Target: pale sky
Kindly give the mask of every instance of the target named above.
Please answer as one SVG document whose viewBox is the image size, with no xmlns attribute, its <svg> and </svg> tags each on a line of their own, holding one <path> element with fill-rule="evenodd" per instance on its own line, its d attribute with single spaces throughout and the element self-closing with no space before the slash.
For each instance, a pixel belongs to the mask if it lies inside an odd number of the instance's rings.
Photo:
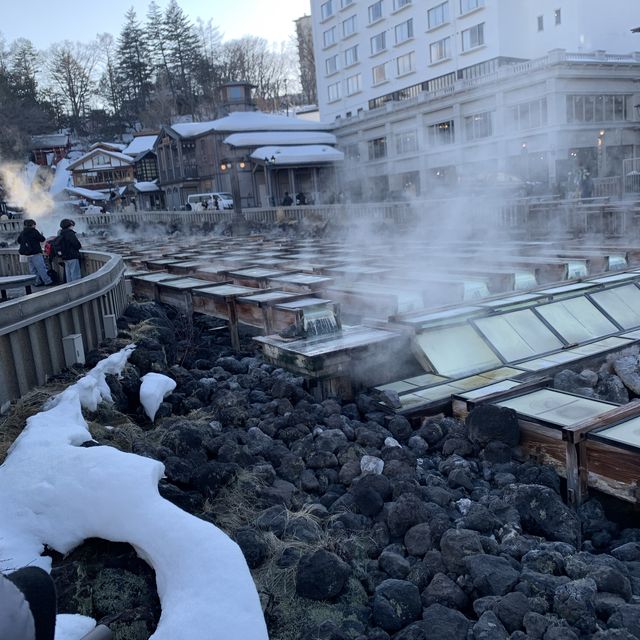
<svg viewBox="0 0 640 640">
<path fill-rule="evenodd" d="M 65 40 L 91 42 L 98 33 L 111 33 L 114 37 L 118 36 L 124 23 L 124 15 L 130 7 L 134 8 L 140 21 L 145 21 L 150 0 L 117 0 L 82 2 L 75 0 L 30 0 L 25 4 L 8 0 L 0 0 L 2 5 L 0 25 L 0 32 L 8 42 L 23 37 L 30 39 L 37 49 L 45 49 L 53 43 Z M 287 41 L 294 32 L 293 20 L 310 13 L 310 0 L 178 0 L 178 4 L 193 22 L 199 17 L 206 23 L 211 18 L 214 25 L 218 26 L 225 40 L 237 38 L 247 35 L 259 36 L 276 43 Z M 169 0 L 156 0 L 162 11 L 168 6 Z"/>
</svg>

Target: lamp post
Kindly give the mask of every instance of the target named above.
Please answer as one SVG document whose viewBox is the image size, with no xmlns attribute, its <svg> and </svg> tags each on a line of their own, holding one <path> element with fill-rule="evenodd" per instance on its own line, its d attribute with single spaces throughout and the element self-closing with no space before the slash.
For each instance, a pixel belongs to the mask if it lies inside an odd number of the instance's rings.
<svg viewBox="0 0 640 640">
<path fill-rule="evenodd" d="M 275 199 L 272 187 L 271 174 L 270 167 L 276 163 L 276 158 L 274 154 L 270 158 L 266 157 L 264 158 L 265 176 L 265 180 L 267 184 L 267 188 L 270 206 L 275 206 Z"/>
<path fill-rule="evenodd" d="M 234 207 L 234 215 L 232 223 L 232 229 L 233 235 L 241 235 L 246 233 L 246 222 L 243 215 L 239 182 L 238 171 L 238 167 L 243 170 L 246 165 L 245 159 L 235 159 L 231 160 L 223 160 L 220 165 L 220 168 L 223 173 L 230 172 L 231 189 Z"/>
<path fill-rule="evenodd" d="M 606 132 L 602 128 L 599 132 L 597 141 L 598 161 L 598 177 L 605 177 L 607 160 L 606 155 L 606 145 L 605 136 Z"/>
</svg>

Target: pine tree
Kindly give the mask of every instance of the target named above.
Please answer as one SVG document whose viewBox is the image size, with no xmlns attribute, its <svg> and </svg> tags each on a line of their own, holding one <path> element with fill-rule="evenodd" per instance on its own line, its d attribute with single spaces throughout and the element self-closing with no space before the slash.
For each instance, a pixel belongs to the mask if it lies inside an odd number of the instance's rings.
<svg viewBox="0 0 640 640">
<path fill-rule="evenodd" d="M 144 110 L 148 102 L 152 84 L 152 68 L 150 62 L 151 54 L 145 31 L 140 26 L 135 12 L 132 7 L 125 16 L 126 21 L 118 40 L 117 63 L 117 75 L 124 94 L 123 109 L 130 117 L 137 118 Z"/>
<path fill-rule="evenodd" d="M 157 3 L 153 0 L 149 6 L 147 17 L 146 29 L 151 55 L 152 63 L 155 70 L 156 84 L 156 91 L 160 90 L 164 92 L 167 88 L 171 94 L 175 104 L 176 96 L 172 74 L 169 67 L 168 56 L 168 44 L 165 37 L 164 18 Z"/>
<path fill-rule="evenodd" d="M 196 110 L 196 96 L 197 92 L 196 71 L 200 62 L 200 54 L 198 37 L 187 16 L 179 6 L 176 0 L 171 0 L 166 10 L 163 23 L 164 40 L 167 44 L 166 59 L 169 72 L 173 79 L 178 111 L 183 114 L 194 114 Z"/>
</svg>

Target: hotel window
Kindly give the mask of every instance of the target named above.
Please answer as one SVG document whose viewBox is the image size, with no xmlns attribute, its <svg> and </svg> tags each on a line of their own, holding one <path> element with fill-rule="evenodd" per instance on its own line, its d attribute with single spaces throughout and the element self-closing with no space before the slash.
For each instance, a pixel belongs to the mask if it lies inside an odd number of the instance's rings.
<svg viewBox="0 0 640 640">
<path fill-rule="evenodd" d="M 326 20 L 328 18 L 333 15 L 333 0 L 329 0 L 321 5 L 321 16 L 322 20 Z"/>
<path fill-rule="evenodd" d="M 628 106 L 630 99 L 630 95 L 568 95 L 566 99 L 567 115 L 567 123 L 603 122 L 622 121 L 627 120 Z"/>
<path fill-rule="evenodd" d="M 359 160 L 360 158 L 359 146 L 358 143 L 350 143 L 352 144 L 345 145 L 343 151 L 344 155 L 347 160 Z"/>
<path fill-rule="evenodd" d="M 331 27 L 331 28 L 323 32 L 323 44 L 325 48 L 335 44 L 335 27 Z"/>
<path fill-rule="evenodd" d="M 432 29 L 441 25 L 449 21 L 449 2 L 444 2 L 428 10 L 427 14 L 428 20 L 428 28 Z"/>
<path fill-rule="evenodd" d="M 430 145 L 439 146 L 444 145 L 453 144 L 455 140 L 454 131 L 454 120 L 450 120 L 434 124 L 428 127 L 428 139 Z"/>
<path fill-rule="evenodd" d="M 484 0 L 460 0 L 460 13 L 463 14 L 471 11 L 484 5 Z"/>
<path fill-rule="evenodd" d="M 467 51 L 484 44 L 484 22 L 462 31 L 462 50 Z"/>
<path fill-rule="evenodd" d="M 341 8 L 345 8 L 352 4 L 353 4 L 354 0 L 341 0 Z"/>
<path fill-rule="evenodd" d="M 369 160 L 374 160 L 383 158 L 387 157 L 386 137 L 382 137 L 374 139 L 368 141 L 368 154 Z"/>
<path fill-rule="evenodd" d="M 328 101 L 333 102 L 339 100 L 341 96 L 340 87 L 340 83 L 336 82 L 327 86 L 328 92 Z"/>
<path fill-rule="evenodd" d="M 556 26 L 561 24 L 561 9 L 556 9 L 554 12 L 554 21 Z"/>
<path fill-rule="evenodd" d="M 401 23 L 395 27 L 395 45 L 399 44 L 413 37 L 413 18 Z"/>
<path fill-rule="evenodd" d="M 395 136 L 396 148 L 396 153 L 400 155 L 402 154 L 416 152 L 417 150 L 417 131 L 409 131 L 400 133 Z"/>
<path fill-rule="evenodd" d="M 413 72 L 415 68 L 415 52 L 411 52 L 397 57 L 396 61 L 397 65 L 397 75 L 400 76 Z"/>
<path fill-rule="evenodd" d="M 376 85 L 385 82 L 387 79 L 387 63 L 383 63 L 372 68 L 372 81 L 374 85 Z"/>
<path fill-rule="evenodd" d="M 357 23 L 356 22 L 356 14 L 347 19 L 342 22 L 343 37 L 345 38 L 351 35 L 356 32 Z"/>
<path fill-rule="evenodd" d="M 345 66 L 350 66 L 358 62 L 359 58 L 358 49 L 358 45 L 354 45 L 344 51 Z"/>
<path fill-rule="evenodd" d="M 394 11 L 398 10 L 410 4 L 411 4 L 412 0 L 394 0 L 393 5 L 393 7 Z"/>
<path fill-rule="evenodd" d="M 544 29 L 544 17 L 541 15 L 537 17 L 537 30 L 539 31 L 543 31 Z"/>
<path fill-rule="evenodd" d="M 378 1 L 368 7 L 368 15 L 369 23 L 374 22 L 382 18 L 382 0 L 378 0 Z"/>
<path fill-rule="evenodd" d="M 346 95 L 353 95 L 361 90 L 361 74 L 360 73 L 353 75 L 346 78 Z"/>
<path fill-rule="evenodd" d="M 467 141 L 469 141 L 489 137 L 492 135 L 492 112 L 483 112 L 465 117 L 465 132 Z"/>
<path fill-rule="evenodd" d="M 378 53 L 386 48 L 386 32 L 383 31 L 370 39 L 371 54 L 373 55 Z"/>
<path fill-rule="evenodd" d="M 520 130 L 535 128 L 547 125 L 547 102 L 545 97 L 541 99 L 512 106 L 509 110 L 511 121 L 515 129 Z"/>
<path fill-rule="evenodd" d="M 451 57 L 450 37 L 447 37 L 435 42 L 430 45 L 430 61 L 432 64 Z"/>
<path fill-rule="evenodd" d="M 338 55 L 336 54 L 326 59 L 325 63 L 325 67 L 326 75 L 330 75 L 336 73 L 338 69 Z"/>
</svg>

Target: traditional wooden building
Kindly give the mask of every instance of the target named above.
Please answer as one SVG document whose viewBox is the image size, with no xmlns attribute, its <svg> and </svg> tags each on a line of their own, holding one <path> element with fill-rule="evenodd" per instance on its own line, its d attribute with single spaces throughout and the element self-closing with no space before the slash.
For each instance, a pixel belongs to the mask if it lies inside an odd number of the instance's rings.
<svg viewBox="0 0 640 640">
<path fill-rule="evenodd" d="M 54 133 L 56 134 L 37 135 L 31 136 L 31 148 L 30 159 L 35 163 L 41 166 L 52 166 L 57 164 L 61 159 L 66 157 L 71 148 L 71 143 L 69 134 L 65 133 Z"/>
<path fill-rule="evenodd" d="M 70 164 L 67 169 L 72 173 L 73 182 L 76 187 L 81 187 L 100 191 L 105 190 L 109 191 L 130 185 L 135 181 L 134 161 L 131 156 L 119 152 L 109 151 L 98 146 Z"/>
</svg>

